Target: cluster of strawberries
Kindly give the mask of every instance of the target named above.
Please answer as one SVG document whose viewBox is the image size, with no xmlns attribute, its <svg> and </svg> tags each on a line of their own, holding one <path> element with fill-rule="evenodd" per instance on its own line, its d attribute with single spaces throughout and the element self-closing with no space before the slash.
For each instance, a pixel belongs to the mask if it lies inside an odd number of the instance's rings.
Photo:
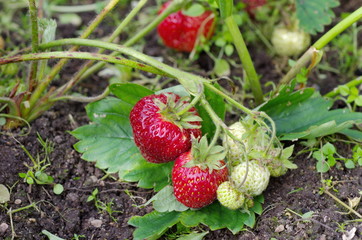
<svg viewBox="0 0 362 240">
<path fill-rule="evenodd" d="M 216 190 L 221 183 L 227 180 L 228 175 L 228 171 L 225 166 L 225 162 L 221 159 L 212 158 L 213 155 L 220 153 L 220 149 L 216 151 L 208 148 L 206 137 L 201 138 L 202 133 L 200 129 L 202 120 L 199 116 L 196 109 L 193 107 L 184 111 L 182 110 L 189 107 L 189 102 L 174 93 L 163 93 L 163 94 L 147 96 L 143 98 L 135 105 L 130 114 L 130 120 L 134 136 L 134 140 L 144 158 L 148 161 L 154 163 L 163 163 L 175 161 L 172 173 L 172 180 L 175 196 L 178 201 L 191 208 L 201 208 L 213 202 L 216 198 Z"/>
</svg>

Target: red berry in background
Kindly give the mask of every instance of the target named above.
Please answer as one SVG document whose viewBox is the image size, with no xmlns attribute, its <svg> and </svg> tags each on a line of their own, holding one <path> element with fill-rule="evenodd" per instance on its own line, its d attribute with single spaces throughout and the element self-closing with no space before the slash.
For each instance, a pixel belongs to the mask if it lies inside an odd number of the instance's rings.
<svg viewBox="0 0 362 240">
<path fill-rule="evenodd" d="M 176 12 L 171 14 L 167 17 L 159 24 L 157 29 L 159 35 L 163 41 L 165 45 L 178 51 L 191 52 L 195 46 L 198 38 L 202 30 L 202 34 L 207 40 L 212 36 L 214 29 L 215 22 L 215 18 L 212 16 L 213 12 L 208 10 L 202 14 L 198 16 L 190 16 L 186 15 L 181 11 Z M 166 2 L 158 13 L 162 13 L 166 9 L 170 2 Z"/>
<path fill-rule="evenodd" d="M 242 1 L 246 4 L 246 8 L 245 8 L 248 13 L 251 17 L 254 17 L 255 13 L 255 9 L 264 5 L 267 3 L 267 0 L 244 0 Z"/>
<path fill-rule="evenodd" d="M 192 150 L 189 151 L 182 154 L 176 159 L 172 172 L 172 181 L 174 189 L 174 194 L 177 200 L 186 206 L 192 208 L 202 208 L 212 203 L 217 198 L 217 189 L 219 185 L 228 179 L 228 171 L 223 160 L 220 160 L 220 152 L 213 150 L 208 151 L 214 154 L 207 157 L 202 152 L 208 148 L 198 147 L 195 149 L 193 144 Z M 202 142 L 203 140 L 207 141 L 205 136 L 199 141 Z M 219 150 L 221 146 L 217 146 Z M 204 156 L 204 159 L 199 159 Z"/>
<path fill-rule="evenodd" d="M 191 134 L 196 138 L 201 137 L 200 122 L 201 119 L 194 107 L 181 116 L 175 114 L 189 104 L 177 95 L 173 93 L 165 93 L 163 94 L 146 96 L 136 103 L 130 114 L 130 122 L 133 130 L 134 140 L 141 153 L 146 160 L 153 163 L 163 163 L 175 160 L 181 154 L 187 151 L 191 148 Z M 183 120 L 187 117 L 187 121 Z"/>
</svg>

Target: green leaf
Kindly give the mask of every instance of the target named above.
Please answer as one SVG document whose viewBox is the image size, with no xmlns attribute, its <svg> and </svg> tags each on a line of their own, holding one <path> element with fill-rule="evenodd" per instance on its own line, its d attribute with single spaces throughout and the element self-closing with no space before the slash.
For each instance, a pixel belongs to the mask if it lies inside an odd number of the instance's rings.
<svg viewBox="0 0 362 240">
<path fill-rule="evenodd" d="M 323 145 L 322 150 L 323 154 L 328 155 L 332 155 L 337 152 L 336 151 L 336 150 L 334 146 L 334 145 L 328 142 L 327 143 Z"/>
<path fill-rule="evenodd" d="M 138 228 L 133 233 L 134 240 L 152 239 L 156 239 L 162 235 L 166 230 L 174 225 L 179 222 L 179 218 L 180 212 L 165 212 L 161 213 L 154 211 L 144 216 L 135 216 L 131 218 L 127 223 L 133 226 Z"/>
<path fill-rule="evenodd" d="M 0 185 L 0 203 L 2 204 L 7 202 L 10 201 L 10 193 L 8 189 L 5 185 L 1 184 Z"/>
<path fill-rule="evenodd" d="M 128 103 L 132 105 L 134 105 L 143 97 L 150 95 L 152 95 L 154 92 L 140 85 L 132 83 L 116 83 L 109 86 L 110 90 L 113 94 L 126 103 Z"/>
<path fill-rule="evenodd" d="M 161 164 L 150 163 L 145 161 L 141 161 L 139 165 L 136 166 L 130 171 L 123 176 L 123 180 L 131 182 L 138 182 L 137 186 L 143 188 L 154 188 L 155 191 L 159 191 L 164 187 L 169 184 L 170 176 L 171 171 L 173 166 L 173 162 Z"/>
<path fill-rule="evenodd" d="M 357 141 L 362 142 L 362 131 L 350 129 L 345 129 L 341 131 L 340 132 L 340 133 L 345 135 Z"/>
<path fill-rule="evenodd" d="M 355 103 L 356 105 L 361 107 L 362 105 L 362 95 L 358 96 L 355 100 Z"/>
<path fill-rule="evenodd" d="M 55 40 L 55 35 L 57 26 L 57 22 L 53 19 L 40 18 L 39 20 L 38 18 L 39 24 L 39 29 L 42 33 L 42 41 L 43 43 L 47 43 L 51 41 Z"/>
<path fill-rule="evenodd" d="M 346 85 L 341 85 L 339 86 L 338 87 L 339 93 L 343 96 L 347 96 L 349 94 L 350 90 L 348 86 Z"/>
<path fill-rule="evenodd" d="M 349 169 L 351 169 L 355 168 L 355 164 L 352 160 L 348 159 L 345 163 L 345 167 Z"/>
<path fill-rule="evenodd" d="M 166 88 L 156 92 L 156 94 L 171 92 L 176 94 L 182 97 L 190 97 L 190 95 L 185 88 L 181 85 L 177 85 L 172 87 Z"/>
<path fill-rule="evenodd" d="M 231 56 L 233 54 L 234 50 L 234 46 L 232 44 L 228 44 L 225 46 L 225 50 L 224 50 L 226 55 L 229 56 Z"/>
<path fill-rule="evenodd" d="M 263 194 L 259 195 L 255 197 L 254 197 L 253 201 L 254 199 L 254 202 L 258 202 L 263 204 L 265 199 L 264 200 L 264 196 L 262 195 Z"/>
<path fill-rule="evenodd" d="M 43 234 L 47 236 L 49 240 L 65 240 L 62 238 L 60 238 L 46 230 L 42 230 L 42 234 Z"/>
<path fill-rule="evenodd" d="M 193 232 L 189 234 L 182 236 L 176 239 L 179 240 L 202 240 L 204 236 L 205 236 L 209 233 L 207 230 L 206 232 L 196 233 L 198 232 Z"/>
<path fill-rule="evenodd" d="M 283 140 L 293 140 L 301 138 L 307 139 L 325 136 L 336 133 L 343 133 L 344 130 L 349 128 L 356 123 L 362 122 L 362 113 L 356 112 L 352 112 L 348 109 L 341 109 L 329 110 L 333 104 L 333 101 L 325 99 L 318 93 L 313 94 L 314 90 L 312 89 L 306 89 L 294 92 L 284 92 L 261 107 L 260 110 L 266 112 L 275 122 L 277 130 L 277 135 Z"/>
<path fill-rule="evenodd" d="M 224 59 L 218 59 L 214 61 L 216 62 L 215 63 L 214 68 L 213 70 L 218 77 L 227 76 L 231 75 L 230 74 L 230 66 L 228 62 Z"/>
<path fill-rule="evenodd" d="M 190 16 L 192 17 L 196 17 L 202 15 L 205 11 L 205 7 L 204 9 L 203 5 L 196 3 L 193 4 L 189 7 L 186 9 L 182 11 L 184 15 Z"/>
<path fill-rule="evenodd" d="M 221 96 L 213 92 L 207 88 L 205 88 L 204 93 L 207 101 L 208 101 L 215 112 L 220 118 L 220 119 L 224 120 L 225 116 L 226 108 L 225 102 Z M 202 124 L 202 128 L 201 128 L 203 135 L 207 134 L 207 137 L 209 141 L 211 140 L 215 132 L 216 128 L 211 118 L 205 109 L 205 108 L 204 108 L 200 104 L 196 105 L 197 110 L 200 116 L 203 120 Z M 220 88 L 218 84 L 214 84 L 215 88 Z"/>
<path fill-rule="evenodd" d="M 2 126 L 6 124 L 6 118 L 2 117 L 0 117 L 0 126 Z"/>
<path fill-rule="evenodd" d="M 145 205 L 147 205 L 151 202 L 153 202 L 153 206 L 156 211 L 161 212 L 166 212 L 177 211 L 182 212 L 180 211 L 185 211 L 190 208 L 185 206 L 178 201 L 174 195 L 173 188 L 173 187 L 169 185 L 165 187 L 150 199 Z"/>
<path fill-rule="evenodd" d="M 58 195 L 61 194 L 64 190 L 64 189 L 63 185 L 59 184 L 55 184 L 53 188 L 53 192 Z"/>
<path fill-rule="evenodd" d="M 259 215 L 261 215 L 263 211 L 262 204 L 260 202 L 254 201 L 254 205 L 250 210 L 258 214 Z"/>
<path fill-rule="evenodd" d="M 330 166 L 326 163 L 328 162 L 321 160 L 323 161 L 318 161 L 316 165 L 317 172 L 319 172 L 323 173 L 328 172 L 328 171 L 330 168 Z"/>
<path fill-rule="evenodd" d="M 250 212 L 248 215 L 248 213 L 244 213 L 245 216 L 247 217 L 245 221 L 244 220 L 245 225 L 250 226 L 248 227 L 253 228 L 255 225 L 256 221 L 255 214 L 254 212 Z"/>
<path fill-rule="evenodd" d="M 197 226 L 200 223 L 204 224 L 210 227 L 211 230 L 215 230 L 225 228 L 227 228 L 235 234 L 243 229 L 244 223 L 246 219 L 244 214 L 237 210 L 231 210 L 222 206 L 218 202 L 214 202 L 214 203 L 197 211 L 193 210 L 189 210 L 181 213 L 180 219 L 181 223 L 186 226 L 191 227 Z"/>
<path fill-rule="evenodd" d="M 296 14 L 299 21 L 300 27 L 305 31 L 311 34 L 315 34 L 324 30 L 324 25 L 331 24 L 332 20 L 335 15 L 331 9 L 339 5 L 339 1 L 335 0 L 315 0 L 311 1 L 307 0 L 296 0 Z"/>
<path fill-rule="evenodd" d="M 301 216 L 302 218 L 302 219 L 306 221 L 307 220 L 311 219 L 313 217 L 314 213 L 313 211 L 310 211 L 305 213 Z"/>
<path fill-rule="evenodd" d="M 132 130 L 129 121 L 129 114 L 132 108 L 132 105 L 116 98 L 109 97 L 100 101 L 89 104 L 86 108 L 88 116 L 93 123 L 88 125 L 82 126 L 70 133 L 80 141 L 74 145 L 75 149 L 82 154 L 82 158 L 87 161 L 96 162 L 96 166 L 101 169 L 106 169 L 110 173 L 114 173 L 119 172 L 119 176 L 121 177 L 140 164 L 143 159 L 133 141 Z"/>
</svg>

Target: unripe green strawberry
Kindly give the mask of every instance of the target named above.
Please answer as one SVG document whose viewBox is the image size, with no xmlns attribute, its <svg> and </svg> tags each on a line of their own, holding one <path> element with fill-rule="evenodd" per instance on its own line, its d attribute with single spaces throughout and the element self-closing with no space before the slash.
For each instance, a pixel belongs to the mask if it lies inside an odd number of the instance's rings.
<svg viewBox="0 0 362 240">
<path fill-rule="evenodd" d="M 231 137 L 227 136 L 225 136 L 223 143 L 225 148 L 228 150 L 228 155 L 229 161 L 241 161 L 243 155 L 244 149 L 244 148 L 240 142 L 238 142 L 234 141 Z M 240 121 L 233 123 L 228 129 L 234 136 L 244 143 L 245 148 L 247 148 L 247 141 L 246 139 L 242 140 L 243 135 L 246 131 L 244 127 Z"/>
<path fill-rule="evenodd" d="M 296 56 L 301 54 L 310 44 L 311 38 L 309 34 L 299 29 L 289 29 L 283 26 L 278 26 L 273 30 L 271 41 L 275 49 L 276 53 L 282 56 Z"/>
<path fill-rule="evenodd" d="M 226 181 L 219 185 L 219 186 L 217 190 L 217 198 L 220 203 L 224 206 L 232 210 L 235 210 L 243 206 L 245 199 L 245 198 L 244 194 L 235 189 L 232 185 L 230 181 Z"/>
<path fill-rule="evenodd" d="M 264 166 L 259 163 L 255 160 L 247 162 L 243 162 L 236 166 L 233 170 L 231 176 L 232 181 L 239 191 L 243 192 L 249 195 L 254 196 L 260 195 L 267 187 L 270 177 L 270 173 L 268 169 Z"/>
</svg>

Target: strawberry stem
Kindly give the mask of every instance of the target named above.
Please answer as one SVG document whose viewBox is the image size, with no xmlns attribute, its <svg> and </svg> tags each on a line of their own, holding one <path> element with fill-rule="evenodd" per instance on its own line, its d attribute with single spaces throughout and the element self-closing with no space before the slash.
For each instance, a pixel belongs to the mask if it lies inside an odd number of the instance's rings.
<svg viewBox="0 0 362 240">
<path fill-rule="evenodd" d="M 320 50 L 342 32 L 354 23 L 358 21 L 358 20 L 362 18 L 362 7 L 360 7 L 360 8 L 356 10 L 336 25 L 315 42 L 313 45 L 317 50 Z"/>
<path fill-rule="evenodd" d="M 184 108 L 175 114 L 178 116 L 181 116 L 187 112 L 198 103 L 200 99 L 203 95 L 203 86 L 201 83 L 199 86 L 199 91 L 191 102 Z"/>
<path fill-rule="evenodd" d="M 238 53 L 243 66 L 247 75 L 247 80 L 251 87 L 257 106 L 263 102 L 263 94 L 257 73 L 253 64 L 253 62 L 242 35 L 232 15 L 230 15 L 224 20 L 231 34 L 236 49 Z"/>
</svg>

